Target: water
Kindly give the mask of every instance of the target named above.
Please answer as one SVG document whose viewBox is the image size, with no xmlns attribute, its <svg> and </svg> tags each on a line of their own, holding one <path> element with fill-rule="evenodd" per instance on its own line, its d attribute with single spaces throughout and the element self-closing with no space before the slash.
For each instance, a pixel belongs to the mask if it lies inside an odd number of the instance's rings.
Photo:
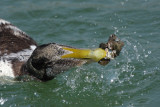
<svg viewBox="0 0 160 107">
<path fill-rule="evenodd" d="M 9 21 L 24 31 L 40 44 L 43 44 L 53 42 L 80 48 L 96 48 L 102 42 L 106 42 L 110 34 L 115 34 L 125 42 L 125 45 L 120 56 L 113 60 L 105 67 L 95 63 L 89 65 L 85 65 L 79 68 L 75 68 L 59 75 L 54 79 L 48 82 L 38 82 L 34 81 L 28 82 L 16 82 L 11 79 L 2 77 L 0 79 L 0 105 L 8 107 L 9 106 L 13 107 L 20 106 L 41 106 L 64 107 L 159 107 L 160 101 L 160 69 L 159 65 L 160 55 L 159 56 L 160 44 L 159 42 L 160 38 L 159 34 L 160 32 L 160 16 L 159 12 L 160 8 L 160 4 L 159 0 L 121 0 L 117 1 L 109 0 L 87 0 L 89 1 L 81 0 L 53 0 L 26 0 L 0 0 L 0 17 Z"/>
</svg>

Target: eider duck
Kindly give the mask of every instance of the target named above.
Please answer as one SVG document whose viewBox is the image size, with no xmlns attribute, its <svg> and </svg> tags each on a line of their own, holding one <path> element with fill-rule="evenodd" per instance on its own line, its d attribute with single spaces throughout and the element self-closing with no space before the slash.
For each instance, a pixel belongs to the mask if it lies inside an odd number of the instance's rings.
<svg viewBox="0 0 160 107">
<path fill-rule="evenodd" d="M 56 75 L 69 69 L 70 68 L 80 66 L 86 63 L 95 62 L 97 62 L 102 65 L 105 65 L 109 63 L 111 59 L 113 59 L 117 56 L 118 56 L 124 44 L 120 39 L 119 40 L 115 34 L 111 35 L 107 43 L 101 43 L 97 49 L 79 49 L 68 46 L 58 44 L 54 43 L 50 43 L 38 46 L 36 42 L 24 32 L 9 22 L 2 19 L 0 19 L 0 76 L 7 76 L 12 77 L 17 80 L 21 80 L 26 81 L 31 79 L 34 80 L 47 81 L 52 79 L 57 76 Z"/>
</svg>

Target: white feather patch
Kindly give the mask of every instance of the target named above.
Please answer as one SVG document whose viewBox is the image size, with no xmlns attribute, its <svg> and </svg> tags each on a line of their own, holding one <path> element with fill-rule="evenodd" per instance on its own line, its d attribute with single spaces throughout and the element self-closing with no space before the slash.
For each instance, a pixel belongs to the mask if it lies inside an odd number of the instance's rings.
<svg viewBox="0 0 160 107">
<path fill-rule="evenodd" d="M 4 76 L 13 77 L 13 78 L 16 76 L 14 76 L 11 62 L 3 59 L 0 59 L 0 76 Z"/>
<path fill-rule="evenodd" d="M 15 77 L 14 74 L 14 72 L 12 66 L 11 60 L 15 59 L 15 58 L 19 60 L 20 61 L 27 61 L 31 55 L 34 50 L 35 50 L 36 46 L 35 45 L 31 45 L 29 49 L 25 49 L 17 53 L 12 53 L 7 55 L 3 55 L 0 59 L 0 76 L 2 76 Z"/>
<path fill-rule="evenodd" d="M 16 58 L 20 61 L 27 61 L 31 55 L 34 50 L 35 50 L 36 46 L 35 45 L 31 45 L 29 49 L 25 49 L 17 53 L 13 53 L 9 54 L 3 56 L 4 59 L 8 59 L 11 60 Z"/>
</svg>

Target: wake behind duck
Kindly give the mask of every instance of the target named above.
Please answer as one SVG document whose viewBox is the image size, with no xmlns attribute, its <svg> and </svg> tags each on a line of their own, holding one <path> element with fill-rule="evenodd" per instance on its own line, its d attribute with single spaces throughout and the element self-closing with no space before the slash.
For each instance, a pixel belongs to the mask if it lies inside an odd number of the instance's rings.
<svg viewBox="0 0 160 107">
<path fill-rule="evenodd" d="M 57 43 L 51 43 L 38 46 L 37 43 L 24 32 L 19 29 L 13 25 L 9 22 L 2 19 L 0 19 L 0 76 L 7 76 L 15 78 L 17 80 L 27 80 L 32 78 L 33 79 L 39 80 L 46 81 L 53 79 L 58 74 L 67 70 L 73 67 L 75 67 L 80 66 L 84 64 L 93 62 L 97 62 L 102 65 L 106 65 L 111 61 L 109 60 L 113 59 L 119 55 L 124 43 L 114 35 L 111 35 L 107 43 L 101 43 L 97 49 L 79 49 L 68 46 L 56 44 Z"/>
</svg>

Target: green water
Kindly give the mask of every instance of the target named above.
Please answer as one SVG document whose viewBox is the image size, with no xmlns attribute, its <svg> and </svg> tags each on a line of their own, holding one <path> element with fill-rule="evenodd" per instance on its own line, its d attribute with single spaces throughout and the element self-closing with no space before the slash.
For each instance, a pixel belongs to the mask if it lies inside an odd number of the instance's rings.
<svg viewBox="0 0 160 107">
<path fill-rule="evenodd" d="M 28 82 L 17 82 L 4 78 L 0 77 L 0 106 L 13 107 L 19 106 L 30 107 L 36 106 L 69 107 L 160 107 L 160 66 L 159 62 L 160 58 L 160 34 L 160 0 L 83 0 L 0 0 L 0 17 L 9 21 L 24 31 L 40 44 L 43 44 L 53 42 L 80 48 L 96 48 L 102 42 L 106 42 L 109 36 L 114 33 L 125 42 L 125 45 L 120 56 L 113 60 L 105 67 L 95 63 L 89 65 L 85 65 L 79 68 L 75 68 L 59 75 L 54 79 L 48 82 L 38 82 L 34 81 Z"/>
</svg>

